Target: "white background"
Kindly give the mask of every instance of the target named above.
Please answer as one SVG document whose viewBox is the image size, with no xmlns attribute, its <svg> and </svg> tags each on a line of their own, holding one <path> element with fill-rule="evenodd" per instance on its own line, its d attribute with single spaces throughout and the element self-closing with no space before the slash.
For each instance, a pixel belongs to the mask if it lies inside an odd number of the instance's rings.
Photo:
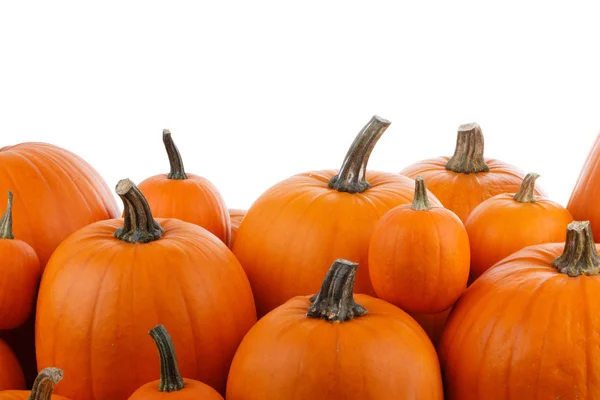
<svg viewBox="0 0 600 400">
<path fill-rule="evenodd" d="M 0 6 L 0 146 L 27 141 L 44 141 L 63 146 L 90 161 L 112 188 L 120 178 L 128 177 L 137 182 L 153 174 L 169 171 L 161 137 L 162 128 L 170 128 L 183 156 L 187 171 L 203 175 L 215 183 L 231 208 L 245 208 L 269 186 L 293 174 L 307 170 L 338 167 L 355 134 L 375 113 L 393 122 L 371 156 L 370 168 L 397 172 L 413 161 L 453 153 L 457 126 L 477 121 L 484 131 L 487 157 L 498 158 L 543 176 L 538 181 L 555 200 L 565 205 L 588 151 L 600 129 L 600 26 L 598 10 L 577 2 L 526 2 L 518 1 L 486 2 L 307 1 L 297 2 L 252 0 L 243 2 L 125 1 L 39 1 L 1 1 Z"/>
</svg>

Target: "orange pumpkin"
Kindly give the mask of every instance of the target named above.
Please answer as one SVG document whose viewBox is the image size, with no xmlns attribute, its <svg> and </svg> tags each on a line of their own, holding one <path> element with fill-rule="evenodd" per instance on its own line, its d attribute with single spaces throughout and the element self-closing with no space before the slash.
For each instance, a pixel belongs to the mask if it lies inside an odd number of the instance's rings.
<svg viewBox="0 0 600 400">
<path fill-rule="evenodd" d="M 369 245 L 369 272 L 376 296 L 412 313 L 436 313 L 444 311 L 452 306 L 466 287 L 469 274 L 470 257 L 468 235 L 462 222 L 453 212 L 442 207 L 431 207 L 423 178 L 419 176 L 416 180 L 413 204 L 400 205 L 389 211 L 380 219 L 375 228 Z"/>
<path fill-rule="evenodd" d="M 600 358 L 600 319 L 597 314 L 600 304 L 597 294 L 600 290 L 600 245 L 595 245 L 589 222 L 574 221 L 568 226 L 566 242 L 528 246 L 506 258 L 478 278 L 459 299 L 449 317 L 441 340 L 439 352 L 444 375 L 447 399 L 473 400 L 478 399 L 494 400 L 523 399 L 594 399 L 600 392 L 600 371 L 595 364 Z"/>
<path fill-rule="evenodd" d="M 33 248 L 23 241 L 14 238 L 12 230 L 12 212 L 13 194 L 9 190 L 7 208 L 0 221 L 0 325 L 0 329 L 5 330 L 13 329 L 22 325 L 31 313 L 34 307 L 36 295 L 41 273 L 41 269 L 38 258 Z"/>
<path fill-rule="evenodd" d="M 446 322 L 453 307 L 451 307 L 446 310 L 436 313 L 409 313 L 410 316 L 414 318 L 425 331 L 436 349 L 440 342 L 441 336 L 444 330 Z"/>
<path fill-rule="evenodd" d="M 575 220 L 586 220 L 590 221 L 595 237 L 600 238 L 600 208 L 596 206 L 597 200 L 600 196 L 600 161 L 600 133 L 589 152 L 581 170 L 568 202 L 567 208 Z"/>
<path fill-rule="evenodd" d="M 131 395 L 128 400 L 142 400 L 165 399 L 190 400 L 223 400 L 223 397 L 211 387 L 201 382 L 184 378 L 180 375 L 175 349 L 170 336 L 163 325 L 158 325 L 151 330 L 150 334 L 158 348 L 160 360 L 160 379 L 148 383 L 142 386 Z"/>
<path fill-rule="evenodd" d="M 294 297 L 262 318 L 249 332 L 236 352 L 229 375 L 226 400 L 308 399 L 319 400 L 343 399 L 350 400 L 411 399 L 443 399 L 442 379 L 435 349 L 426 334 L 416 321 L 400 309 L 382 300 L 366 295 L 352 294 L 358 264 L 341 259 L 335 261 L 327 274 L 318 295 Z"/>
<path fill-rule="evenodd" d="M 0 400 L 70 400 L 65 397 L 53 394 L 54 386 L 58 384 L 63 377 L 63 371 L 57 368 L 49 368 L 42 369 L 35 380 L 31 391 L 23 390 L 12 390 L 0 391 Z"/>
<path fill-rule="evenodd" d="M 493 197 L 483 202 L 473 210 L 465 224 L 471 246 L 471 280 L 475 279 L 496 263 L 513 253 L 527 246 L 532 245 L 553 242 L 564 242 L 566 235 L 566 227 L 574 219 L 571 215 L 563 206 L 544 197 L 536 197 L 534 192 L 535 182 L 539 175 L 534 173 L 529 173 L 523 181 L 520 190 L 515 194 L 504 193 Z"/>
<path fill-rule="evenodd" d="M 231 234 L 229 248 L 233 248 L 235 242 L 235 238 L 240 225 L 243 218 L 247 212 L 247 210 L 233 209 L 229 209 L 229 212 L 231 224 Z"/>
<path fill-rule="evenodd" d="M 36 327 L 36 343 L 39 367 L 58 365 L 65 371 L 65 378 L 57 389 L 58 394 L 77 399 L 102 400 L 125 399 L 142 385 L 156 378 L 155 366 L 159 361 L 154 347 L 146 339 L 149 330 L 160 322 L 170 325 L 175 346 L 189 350 L 180 355 L 179 363 L 184 376 L 205 382 L 219 391 L 224 391 L 228 370 L 235 351 L 243 337 L 257 319 L 250 285 L 238 260 L 222 241 L 202 227 L 176 219 L 154 219 L 142 193 L 130 180 L 124 179 L 117 184 L 116 191 L 124 202 L 126 218 L 103 221 L 86 226 L 69 237 L 55 251 L 42 278 L 39 294 Z"/>
<path fill-rule="evenodd" d="M 376 222 L 389 210 L 397 205 L 411 203 L 414 193 L 414 180 L 397 174 L 367 170 L 367 162 L 376 142 L 391 123 L 375 116 L 358 134 L 348 152 L 340 170 L 325 170 L 302 173 L 291 177 L 273 186 L 259 197 L 250 207 L 239 228 L 233 250 L 248 274 L 254 292 L 259 317 L 295 296 L 315 293 L 320 287 L 319 277 L 325 274 L 329 265 L 338 257 L 356 260 L 364 266 L 357 276 L 356 293 L 374 294 L 368 274 L 368 249 L 370 237 Z M 439 206 L 439 201 L 432 195 L 430 201 Z"/>
<path fill-rule="evenodd" d="M 170 131 L 165 129 L 163 133 L 163 140 L 171 167 L 169 174 L 161 174 L 150 177 L 140 182 L 138 186 L 149 202 L 153 216 L 161 218 L 176 218 L 202 226 L 215 235 L 226 244 L 229 243 L 231 225 L 227 207 L 224 200 L 215 185 L 204 177 L 185 172 L 183 162 L 179 152 L 171 136 Z"/>
<path fill-rule="evenodd" d="M 25 381 L 22 369 L 12 349 L 0 338 L 0 390 L 21 389 L 25 389 Z"/>
<path fill-rule="evenodd" d="M 422 175 L 427 183 L 429 189 L 440 200 L 444 207 L 450 209 L 464 222 L 473 209 L 479 204 L 490 197 L 506 192 L 516 192 L 519 188 L 525 174 L 517 168 L 499 160 L 484 157 L 484 139 L 481 129 L 478 124 L 473 123 L 459 126 L 454 156 L 450 157 L 441 157 L 420 161 L 405 168 L 400 174 L 413 178 Z M 544 195 L 543 191 L 538 188 L 535 194 Z"/>
<path fill-rule="evenodd" d="M 24 143 L 0 149 L 0 192 L 14 191 L 15 195 L 13 231 L 15 235 L 35 249 L 43 269 L 55 248 L 69 235 L 80 228 L 94 222 L 117 217 L 119 211 L 113 195 L 101 176 L 86 162 L 78 156 L 62 148 L 47 143 Z"/>
</svg>

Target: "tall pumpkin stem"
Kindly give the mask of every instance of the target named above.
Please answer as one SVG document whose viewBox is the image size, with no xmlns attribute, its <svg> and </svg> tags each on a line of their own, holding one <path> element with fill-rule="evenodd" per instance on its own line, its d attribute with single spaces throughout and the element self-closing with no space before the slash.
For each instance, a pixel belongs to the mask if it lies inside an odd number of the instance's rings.
<svg viewBox="0 0 600 400">
<path fill-rule="evenodd" d="M 172 392 L 182 390 L 184 387 L 184 382 L 179 370 L 175 349 L 170 336 L 166 329 L 163 325 L 158 325 L 148 332 L 153 339 L 158 349 L 160 360 L 160 371 L 159 392 Z"/>
<path fill-rule="evenodd" d="M 368 311 L 355 302 L 353 296 L 353 291 L 358 264 L 342 259 L 337 259 L 330 268 L 323 282 L 319 293 L 311 298 L 312 303 L 308 311 L 307 316 L 313 318 L 319 318 L 334 322 L 343 322 L 364 315 Z"/>
<path fill-rule="evenodd" d="M 600 256 L 597 251 L 589 221 L 572 221 L 567 228 L 567 235 L 563 253 L 553 261 L 553 266 L 559 271 L 570 276 L 574 277 L 582 275 L 598 275 L 600 272 Z"/>
<path fill-rule="evenodd" d="M 174 142 L 171 136 L 171 132 L 167 129 L 163 129 L 163 142 L 169 159 L 170 167 L 170 171 L 168 175 L 168 179 L 178 180 L 182 180 L 187 179 L 182 159 L 177 147 Z"/>
<path fill-rule="evenodd" d="M 370 187 L 369 183 L 366 179 L 366 171 L 369 158 L 374 146 L 389 126 L 391 122 L 374 115 L 371 120 L 366 124 L 358 134 L 349 149 L 338 173 L 329 182 L 329 187 L 341 192 L 356 193 L 360 193 L 365 191 Z"/>
<path fill-rule="evenodd" d="M 158 239 L 162 236 L 163 228 L 154 219 L 151 213 L 150 207 L 145 197 L 136 185 L 130 179 L 124 179 L 119 181 L 116 187 L 116 192 L 122 200 L 124 205 L 124 223 L 123 227 L 116 230 L 114 235 L 117 239 L 132 243 L 147 243 Z"/>
<path fill-rule="evenodd" d="M 62 380 L 63 376 L 63 371 L 58 368 L 50 367 L 42 370 L 38 375 L 35 380 L 31 391 L 28 400 L 50 400 L 55 386 L 57 384 Z"/>
<path fill-rule="evenodd" d="M 536 173 L 528 173 L 524 179 L 519 190 L 515 195 L 514 198 L 517 202 L 526 203 L 532 203 L 536 202 L 535 189 L 535 182 L 539 177 L 540 175 Z"/>
<path fill-rule="evenodd" d="M 446 169 L 454 172 L 466 174 L 484 172 L 488 172 L 489 168 L 484 159 L 484 139 L 482 131 L 480 127 L 477 123 L 463 124 L 458 129 L 457 140 L 454 154 L 449 160 L 446 165 Z"/>
<path fill-rule="evenodd" d="M 421 176 L 417 176 L 415 180 L 415 189 L 413 201 L 411 208 L 418 211 L 422 211 L 431 209 L 430 203 L 428 198 L 426 186 L 424 182 L 424 178 Z"/>
<path fill-rule="evenodd" d="M 2 217 L 0 219 L 0 239 L 14 239 L 14 235 L 12 229 L 12 215 L 13 197 L 13 193 L 10 191 L 8 191 L 8 200 L 6 210 Z"/>
</svg>

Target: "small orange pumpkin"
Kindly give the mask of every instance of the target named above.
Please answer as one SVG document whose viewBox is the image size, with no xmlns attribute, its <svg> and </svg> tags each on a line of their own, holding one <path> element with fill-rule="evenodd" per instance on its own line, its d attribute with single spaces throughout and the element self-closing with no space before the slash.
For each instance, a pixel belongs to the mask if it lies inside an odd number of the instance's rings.
<svg viewBox="0 0 600 400">
<path fill-rule="evenodd" d="M 499 261 L 513 253 L 527 246 L 538 244 L 556 242 L 564 242 L 566 237 L 566 228 L 573 218 L 569 212 L 563 206 L 544 197 L 536 197 L 534 192 L 535 182 L 539 175 L 531 172 L 525 177 L 518 192 L 499 194 L 483 202 L 473 210 L 465 224 L 471 246 L 471 280 L 474 280 Z"/>
<path fill-rule="evenodd" d="M 37 376 L 35 380 L 31 391 L 23 390 L 12 390 L 0 391 L 0 400 L 69 400 L 68 398 L 53 394 L 54 388 L 63 378 L 63 370 L 56 368 L 50 367 L 42 370 Z"/>
<path fill-rule="evenodd" d="M 158 349 L 160 360 L 160 379 L 148 383 L 142 386 L 131 395 L 128 400 L 151 400 L 155 399 L 200 400 L 223 400 L 223 397 L 211 387 L 199 381 L 184 378 L 180 375 L 175 349 L 170 336 L 166 329 L 163 325 L 159 325 L 150 330 L 150 335 L 154 341 Z"/>
<path fill-rule="evenodd" d="M 169 130 L 165 129 L 163 133 L 163 141 L 169 160 L 171 169 L 169 174 L 161 174 L 150 177 L 140 182 L 138 186 L 150 205 L 153 215 L 158 218 L 175 218 L 201 226 L 216 236 L 226 244 L 229 244 L 230 238 L 231 223 L 225 202 L 215 185 L 204 177 L 186 172 L 181 156 L 172 138 Z"/>
<path fill-rule="evenodd" d="M 417 176 L 413 203 L 398 206 L 387 212 L 378 222 L 371 238 L 369 249 L 369 270 L 371 281 L 377 297 L 387 301 L 410 313 L 438 313 L 450 308 L 465 289 L 469 274 L 470 256 L 468 235 L 462 222 L 453 212 L 442 207 L 431 207 L 423 177 Z"/>
<path fill-rule="evenodd" d="M 243 218 L 247 212 L 247 210 L 235 209 L 230 209 L 229 212 L 231 224 L 231 234 L 229 248 L 233 248 L 238 229 L 240 224 Z"/>
<path fill-rule="evenodd" d="M 484 137 L 479 124 L 473 123 L 459 126 L 455 151 L 453 157 L 441 157 L 420 161 L 405 168 L 400 174 L 413 178 L 420 175 L 426 180 L 429 190 L 440 200 L 444 207 L 450 209 L 464 222 L 473 209 L 479 204 L 490 197 L 506 192 L 517 192 L 525 175 L 521 170 L 500 160 L 487 158 L 484 157 Z M 545 195 L 539 188 L 535 190 L 537 195 Z"/>
<path fill-rule="evenodd" d="M 21 367 L 13 351 L 4 340 L 0 339 L 0 390 L 21 389 L 25 389 L 25 378 Z"/>
<path fill-rule="evenodd" d="M 12 229 L 12 217 L 13 193 L 9 190 L 7 208 L 0 221 L 0 330 L 8 330 L 17 328 L 25 322 L 34 308 L 38 286 L 41 274 L 41 269 L 37 255 L 31 246 L 21 240 L 15 239 Z"/>
<path fill-rule="evenodd" d="M 442 380 L 436 352 L 427 335 L 415 320 L 402 310 L 382 300 L 366 295 L 353 295 L 353 286 L 358 265 L 340 258 L 332 264 L 317 295 L 295 297 L 262 318 L 249 332 L 236 352 L 230 371 L 227 388 L 227 400 L 307 399 L 316 400 L 342 399 L 347 400 L 413 399 L 425 400 L 443 400 Z"/>
</svg>

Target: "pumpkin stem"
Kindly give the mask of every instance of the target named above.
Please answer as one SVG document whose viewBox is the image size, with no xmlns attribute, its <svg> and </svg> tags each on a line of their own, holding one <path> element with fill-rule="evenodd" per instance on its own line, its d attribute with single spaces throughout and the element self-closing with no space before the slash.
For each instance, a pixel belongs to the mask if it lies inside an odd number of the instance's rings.
<svg viewBox="0 0 600 400">
<path fill-rule="evenodd" d="M 343 322 L 366 314 L 367 310 L 355 302 L 353 296 L 353 291 L 358 264 L 344 259 L 337 259 L 332 265 L 326 275 L 319 293 L 311 297 L 311 305 L 306 316 L 313 318 L 319 318 L 334 322 Z"/>
<path fill-rule="evenodd" d="M 413 210 L 422 211 L 431 209 L 430 203 L 428 198 L 427 191 L 424 181 L 423 176 L 417 176 L 415 180 L 415 189 L 413 202 L 411 207 Z"/>
<path fill-rule="evenodd" d="M 182 390 L 184 387 L 184 382 L 179 370 L 175 349 L 170 336 L 166 329 L 163 325 L 158 325 L 149 331 L 150 336 L 152 337 L 158 349 L 160 360 L 160 371 L 159 392 L 172 392 Z"/>
<path fill-rule="evenodd" d="M 455 151 L 453 156 L 449 160 L 446 165 L 446 169 L 454 172 L 466 174 L 484 172 L 488 172 L 489 168 L 484 159 L 484 138 L 480 127 L 476 122 L 459 126 L 458 131 Z"/>
<path fill-rule="evenodd" d="M 589 221 L 572 221 L 567 228 L 567 235 L 563 253 L 553 261 L 553 266 L 560 272 L 568 275 L 572 277 L 583 275 L 598 275 L 600 272 L 600 256 L 597 251 Z"/>
<path fill-rule="evenodd" d="M 132 243 L 147 243 L 158 239 L 162 236 L 163 228 L 154 219 L 151 213 L 150 207 L 145 197 L 136 185 L 130 179 L 124 179 L 119 181 L 116 187 L 116 192 L 122 200 L 124 205 L 124 223 L 123 227 L 116 230 L 114 236 L 120 240 Z"/>
<path fill-rule="evenodd" d="M 177 147 L 174 142 L 171 136 L 171 132 L 167 129 L 163 129 L 163 142 L 169 159 L 170 167 L 170 171 L 168 175 L 168 179 L 178 180 L 182 180 L 187 179 L 182 159 Z"/>
<path fill-rule="evenodd" d="M 339 171 L 329 182 L 329 187 L 341 192 L 356 193 L 361 193 L 365 191 L 370 187 L 369 183 L 366 179 L 366 173 L 368 161 L 371 153 L 376 143 L 391 123 L 391 122 L 374 115 L 371 120 L 366 124 L 356 137 L 348 151 Z"/>
<path fill-rule="evenodd" d="M 63 376 L 63 371 L 58 368 L 50 367 L 42 370 L 37 376 L 35 380 L 31 391 L 28 400 L 50 400 L 53 392 L 54 386 L 62 380 Z"/>
<path fill-rule="evenodd" d="M 0 239 L 14 239 L 14 235 L 12 229 L 12 216 L 13 194 L 11 191 L 8 191 L 8 201 L 6 211 L 0 219 Z"/>
<path fill-rule="evenodd" d="M 538 179 L 540 175 L 536 173 L 528 173 L 524 179 L 521 186 L 519 190 L 515 195 L 514 198 L 517 202 L 526 203 L 532 203 L 536 202 L 535 192 L 535 183 L 536 179 Z"/>
</svg>

